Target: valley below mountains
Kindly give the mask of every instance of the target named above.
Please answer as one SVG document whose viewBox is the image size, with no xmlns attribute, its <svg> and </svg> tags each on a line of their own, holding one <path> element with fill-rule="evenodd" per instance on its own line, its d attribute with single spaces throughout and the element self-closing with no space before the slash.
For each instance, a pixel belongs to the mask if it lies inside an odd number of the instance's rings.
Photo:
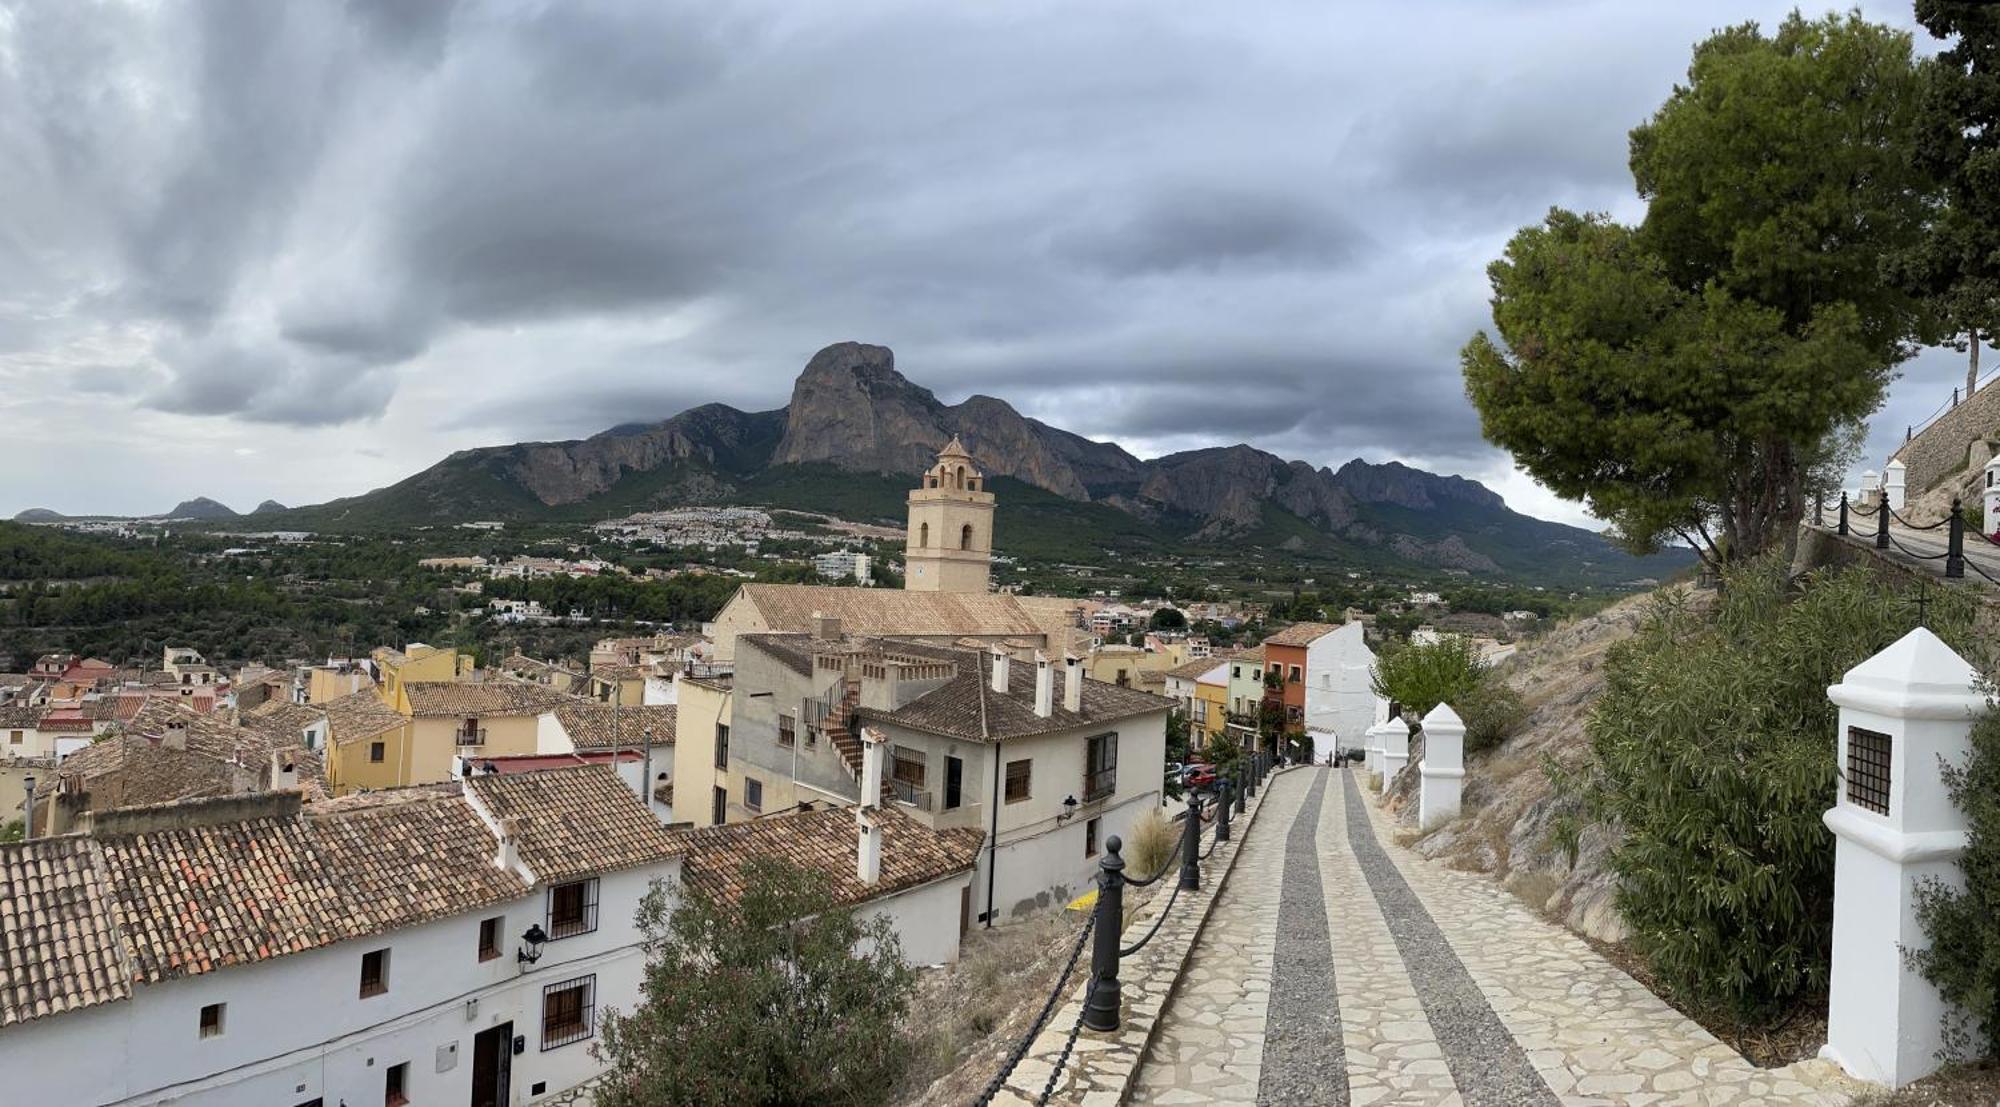
<svg viewBox="0 0 2000 1107">
<path fill-rule="evenodd" d="M 259 514 L 259 523 L 325 530 L 370 530 L 482 520 L 580 522 L 672 506 L 737 502 L 823 511 L 859 521 L 902 523 L 905 493 L 955 434 L 989 476 L 999 504 L 995 543 L 1000 554 L 1100 561 L 1107 555 L 1251 546 L 1359 566 L 1451 569 L 1540 583 L 1614 585 L 1667 574 L 1687 562 L 1675 553 L 1635 559 L 1595 532 L 1519 515 L 1481 483 L 1389 463 L 1348 462 L 1336 471 L 1236 444 L 1146 459 L 1022 415 L 1004 400 L 977 394 L 953 406 L 903 376 L 887 347 L 845 341 L 817 352 L 798 377 L 786 408 L 750 413 L 719 404 L 701 405 L 658 423 L 618 427 L 579 441 L 526 443 L 461 451 L 393 486 L 316 506 Z"/>
</svg>

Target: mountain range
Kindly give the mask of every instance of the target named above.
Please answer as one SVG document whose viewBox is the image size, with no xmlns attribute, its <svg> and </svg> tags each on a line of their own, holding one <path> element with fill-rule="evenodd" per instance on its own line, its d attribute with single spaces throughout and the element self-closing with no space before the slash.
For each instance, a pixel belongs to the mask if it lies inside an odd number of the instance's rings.
<svg viewBox="0 0 2000 1107">
<path fill-rule="evenodd" d="M 1002 554 L 1102 563 L 1106 557 L 1259 550 L 1363 566 L 1462 570 L 1532 582 L 1614 584 L 1668 574 L 1687 562 L 1675 553 L 1635 559 L 1592 531 L 1523 516 L 1478 482 L 1390 463 L 1349 462 L 1334 471 L 1238 444 L 1141 459 L 1112 443 L 1098 442 L 1022 415 L 1004 400 L 979 394 L 949 405 L 898 372 L 891 349 L 846 341 L 817 352 L 796 380 L 787 406 L 751 413 L 716 403 L 699 406 L 657 423 L 620 426 L 578 441 L 525 443 L 460 451 L 401 482 L 361 495 L 304 508 L 259 507 L 259 524 L 321 530 L 379 530 L 474 521 L 587 522 L 668 506 L 734 502 L 824 511 L 859 521 L 902 522 L 906 493 L 951 437 L 958 437 L 982 468 L 997 499 L 996 546 Z M 168 514 L 176 518 L 238 518 L 221 504 L 197 499 Z"/>
<path fill-rule="evenodd" d="M 999 550 L 1081 559 L 1111 553 L 1249 545 L 1359 564 L 1418 566 L 1564 582 L 1617 583 L 1672 572 L 1686 562 L 1674 553 L 1635 559 L 1595 532 L 1520 515 L 1480 483 L 1391 463 L 1351 461 L 1334 471 L 1238 444 L 1147 459 L 1022 415 L 1005 401 L 980 394 L 950 405 L 900 374 L 887 347 L 845 341 L 822 349 L 804 366 L 785 408 L 755 413 L 709 403 L 657 423 L 620 426 L 579 441 L 528 443 L 464 450 L 386 489 L 273 516 L 282 525 L 324 529 L 368 529 L 474 521 L 586 521 L 666 506 L 732 502 L 821 510 L 859 520 L 902 521 L 904 496 L 946 442 L 957 435 L 987 475 L 999 502 L 996 537 Z"/>
</svg>

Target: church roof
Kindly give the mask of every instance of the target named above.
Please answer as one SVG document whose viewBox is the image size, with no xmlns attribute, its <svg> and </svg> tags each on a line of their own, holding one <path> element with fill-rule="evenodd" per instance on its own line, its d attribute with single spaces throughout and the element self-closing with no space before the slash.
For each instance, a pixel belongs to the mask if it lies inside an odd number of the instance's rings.
<svg viewBox="0 0 2000 1107">
<path fill-rule="evenodd" d="M 815 612 L 839 619 L 844 633 L 863 636 L 1002 636 L 1041 639 L 1056 648 L 1063 644 L 1054 640 L 1073 621 L 1071 602 L 993 593 L 920 592 L 829 586 L 748 583 L 740 587 L 738 599 L 753 606 L 765 624 L 759 629 L 779 633 L 809 633 Z"/>
</svg>

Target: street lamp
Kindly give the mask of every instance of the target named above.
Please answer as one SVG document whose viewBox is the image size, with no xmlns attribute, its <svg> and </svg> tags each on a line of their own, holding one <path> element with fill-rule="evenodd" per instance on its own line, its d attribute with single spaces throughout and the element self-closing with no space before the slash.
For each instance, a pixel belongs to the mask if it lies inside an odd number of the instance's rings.
<svg viewBox="0 0 2000 1107">
<path fill-rule="evenodd" d="M 36 786 L 35 778 L 30 774 L 23 778 L 26 792 L 26 802 L 23 840 L 31 839 L 33 834 L 35 790 Z"/>
<path fill-rule="evenodd" d="M 1079 803 L 1072 793 L 1063 802 L 1064 811 L 1057 816 L 1058 825 L 1065 823 L 1075 816 Z"/>
<path fill-rule="evenodd" d="M 539 923 L 531 924 L 522 937 L 523 947 L 517 951 L 517 960 L 520 964 L 529 965 L 536 963 L 542 955 L 542 947 L 548 938 Z"/>
</svg>

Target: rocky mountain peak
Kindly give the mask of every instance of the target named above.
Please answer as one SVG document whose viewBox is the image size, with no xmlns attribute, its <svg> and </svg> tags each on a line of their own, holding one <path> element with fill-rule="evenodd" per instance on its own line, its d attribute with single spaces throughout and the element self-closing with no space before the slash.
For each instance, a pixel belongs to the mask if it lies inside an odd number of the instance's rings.
<svg viewBox="0 0 2000 1107">
<path fill-rule="evenodd" d="M 159 517 L 174 519 L 221 520 L 239 518 L 238 513 L 220 502 L 207 497 L 198 497 L 182 502 Z"/>
</svg>

